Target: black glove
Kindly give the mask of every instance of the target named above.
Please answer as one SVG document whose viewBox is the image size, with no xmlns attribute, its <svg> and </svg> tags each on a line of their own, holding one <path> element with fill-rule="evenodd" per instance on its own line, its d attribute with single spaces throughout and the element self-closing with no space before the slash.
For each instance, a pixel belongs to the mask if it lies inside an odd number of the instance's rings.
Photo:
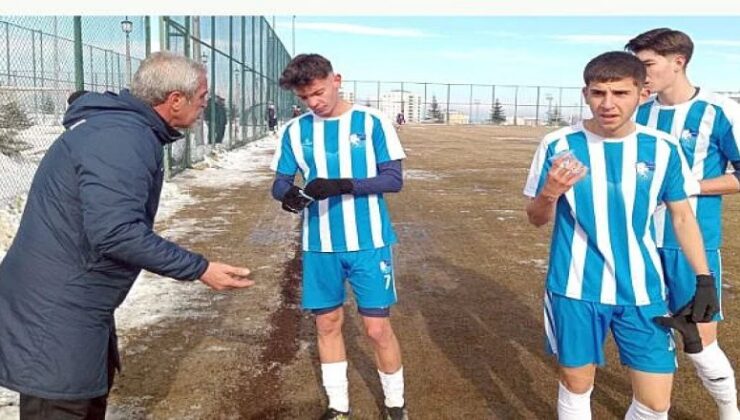
<svg viewBox="0 0 740 420">
<path fill-rule="evenodd" d="M 297 186 L 293 185 L 286 193 L 283 198 L 282 203 L 282 209 L 294 213 L 298 213 L 302 211 L 312 200 L 304 194 L 303 194 L 301 189 Z"/>
<path fill-rule="evenodd" d="M 679 331 L 683 338 L 683 348 L 685 353 L 693 354 L 701 352 L 703 348 L 700 335 L 696 323 L 692 321 L 692 314 L 693 310 L 691 302 L 672 316 L 654 317 L 653 320 L 656 324 Z"/>
<path fill-rule="evenodd" d="M 691 315 L 693 322 L 710 322 L 712 318 L 720 309 L 716 290 L 714 277 L 710 274 L 706 275 L 697 275 L 696 293 L 692 301 L 693 310 Z"/>
<path fill-rule="evenodd" d="M 304 190 L 305 193 L 316 200 L 322 200 L 332 196 L 352 193 L 353 189 L 353 182 L 349 179 L 332 179 L 316 178 L 307 184 Z"/>
</svg>

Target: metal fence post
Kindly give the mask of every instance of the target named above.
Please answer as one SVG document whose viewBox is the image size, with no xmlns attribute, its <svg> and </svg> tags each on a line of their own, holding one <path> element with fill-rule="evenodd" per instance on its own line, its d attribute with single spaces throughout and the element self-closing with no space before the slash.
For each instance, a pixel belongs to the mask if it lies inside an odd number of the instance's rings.
<svg viewBox="0 0 740 420">
<path fill-rule="evenodd" d="M 513 125 L 516 126 L 518 125 L 517 117 L 518 115 L 518 86 L 515 86 L 514 108 Z"/>
<path fill-rule="evenodd" d="M 450 99 L 451 85 L 447 83 L 447 89 L 446 108 L 446 124 L 449 125 L 450 123 L 449 117 L 450 111 Z"/>
<path fill-rule="evenodd" d="M 540 93 L 540 86 L 537 86 L 536 102 L 535 109 L 535 126 L 540 126 L 539 115 Z"/>
<path fill-rule="evenodd" d="M 241 60 L 240 75 L 241 79 L 240 84 L 240 108 L 239 117 L 241 132 L 241 141 L 242 143 L 246 141 L 246 123 L 245 119 L 246 97 L 245 65 L 246 61 L 246 17 L 242 15 L 241 20 Z"/>
<path fill-rule="evenodd" d="M 252 100 L 250 108 L 252 124 L 252 129 L 251 138 L 253 139 L 257 137 L 257 129 L 256 100 L 257 102 L 256 85 L 257 81 L 256 76 L 256 33 L 255 35 L 256 27 L 256 17 L 252 15 L 251 34 L 252 45 L 251 54 L 252 61 L 251 59 L 252 89 Z"/>
<path fill-rule="evenodd" d="M 73 20 L 74 32 L 74 51 L 75 73 L 75 84 L 76 90 L 83 90 L 84 88 L 83 52 L 82 37 L 82 33 L 81 16 L 74 16 Z"/>
<path fill-rule="evenodd" d="M 151 20 L 150 16 L 145 16 L 144 20 L 145 40 L 145 56 L 148 57 L 151 53 Z"/>
<path fill-rule="evenodd" d="M 381 84 L 379 80 L 377 83 L 376 94 L 376 96 L 377 108 L 380 109 L 380 96 Z"/>
<path fill-rule="evenodd" d="M 233 17 L 229 15 L 229 63 L 228 67 L 229 81 L 228 93 L 229 99 L 229 104 L 227 112 L 229 136 L 229 143 L 228 148 L 232 148 L 235 135 L 233 120 L 234 109 L 233 90 L 234 73 L 233 70 Z"/>
<path fill-rule="evenodd" d="M 470 87 L 469 104 L 469 115 L 470 115 L 469 119 L 469 123 L 472 124 L 473 122 L 473 86 L 471 83 Z"/>
</svg>

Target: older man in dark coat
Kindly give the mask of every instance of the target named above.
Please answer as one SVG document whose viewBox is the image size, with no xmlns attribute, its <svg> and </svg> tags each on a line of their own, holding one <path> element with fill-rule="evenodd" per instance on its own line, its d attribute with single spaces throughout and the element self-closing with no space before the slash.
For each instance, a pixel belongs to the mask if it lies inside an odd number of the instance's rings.
<svg viewBox="0 0 740 420">
<path fill-rule="evenodd" d="M 21 418 L 102 419 L 105 415 L 107 396 L 118 361 L 113 312 L 122 302 L 142 269 L 180 280 L 200 280 L 216 290 L 251 286 L 248 269 L 212 262 L 157 235 L 152 229 L 163 181 L 163 146 L 182 137 L 176 128 L 186 128 L 194 123 L 202 111 L 207 93 L 205 68 L 186 58 L 167 53 L 155 53 L 142 63 L 133 80 L 131 92 L 124 90 L 119 94 L 86 93 L 72 103 L 65 116 L 66 131 L 52 144 L 40 164 L 33 181 L 18 232 L 7 254 L 0 264 L 0 385 L 21 392 Z"/>
</svg>

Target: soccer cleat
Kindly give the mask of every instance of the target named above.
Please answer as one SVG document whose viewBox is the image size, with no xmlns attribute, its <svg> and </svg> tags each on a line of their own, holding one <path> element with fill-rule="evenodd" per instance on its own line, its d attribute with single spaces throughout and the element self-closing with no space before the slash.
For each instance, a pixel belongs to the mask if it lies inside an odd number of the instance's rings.
<svg viewBox="0 0 740 420">
<path fill-rule="evenodd" d="M 385 407 L 385 413 L 384 420 L 408 420 L 408 412 L 405 405 L 402 407 Z"/>
<path fill-rule="evenodd" d="M 344 412 L 338 411 L 330 407 L 327 410 L 319 420 L 346 420 L 350 419 L 349 412 Z"/>
</svg>

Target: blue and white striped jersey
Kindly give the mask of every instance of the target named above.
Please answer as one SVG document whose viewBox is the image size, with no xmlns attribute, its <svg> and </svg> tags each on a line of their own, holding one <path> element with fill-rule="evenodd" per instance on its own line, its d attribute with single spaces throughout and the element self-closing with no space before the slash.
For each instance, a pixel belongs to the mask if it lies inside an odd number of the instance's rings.
<svg viewBox="0 0 740 420">
<path fill-rule="evenodd" d="M 698 95 L 690 101 L 673 106 L 661 105 L 654 96 L 639 107 L 635 117 L 637 122 L 670 134 L 677 138 L 689 165 L 690 170 L 696 180 L 710 179 L 723 175 L 727 168 L 728 162 L 740 161 L 740 105 L 726 97 L 708 92 L 701 91 Z M 690 196 L 690 202 L 698 219 L 706 250 L 717 250 L 721 245 L 721 216 L 722 196 L 718 195 Z M 655 216 L 655 225 L 656 241 L 659 247 L 678 249 L 679 245 L 664 206 L 660 206 Z"/>
<path fill-rule="evenodd" d="M 681 200 L 686 198 L 681 158 L 674 140 L 664 133 L 638 125 L 635 132 L 625 138 L 615 139 L 604 138 L 585 130 L 581 123 L 549 134 L 544 138 L 535 154 L 524 191 L 525 195 L 534 198 L 544 186 L 552 163 L 550 158 L 560 151 L 569 150 L 582 163 L 589 168 L 587 176 L 557 200 L 546 285 L 548 290 L 574 299 L 618 305 L 644 305 L 665 299 L 662 268 L 650 227 L 653 214 L 659 202 Z"/>
<path fill-rule="evenodd" d="M 293 119 L 284 126 L 279 135 L 281 142 L 275 153 L 271 168 L 282 174 L 294 175 L 300 169 L 306 184 L 316 178 L 338 179 L 343 178 L 366 179 L 377 175 L 377 164 L 402 159 L 406 157 L 396 132 L 391 122 L 376 109 L 353 104 L 350 110 L 335 118 L 321 118 L 310 112 Z M 356 195 L 346 194 L 311 203 L 303 212 L 303 251 L 334 252 L 354 251 L 378 248 L 396 243 L 396 239 L 383 194 Z"/>
</svg>

